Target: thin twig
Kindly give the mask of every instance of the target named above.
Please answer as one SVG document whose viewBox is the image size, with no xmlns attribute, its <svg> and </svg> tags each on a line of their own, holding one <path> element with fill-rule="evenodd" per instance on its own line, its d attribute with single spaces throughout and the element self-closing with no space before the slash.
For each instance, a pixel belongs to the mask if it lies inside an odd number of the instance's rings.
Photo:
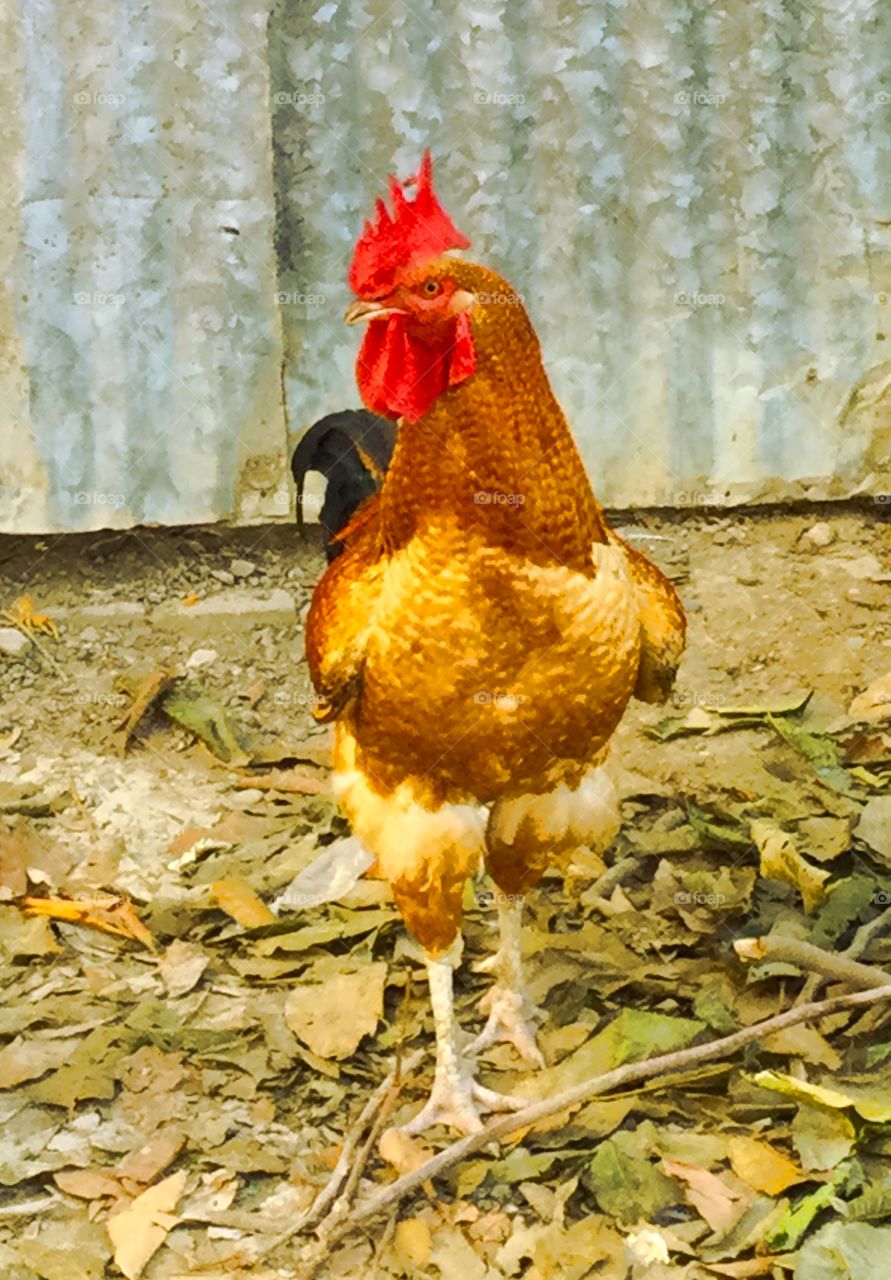
<svg viewBox="0 0 891 1280">
<path fill-rule="evenodd" d="M 862 925 L 857 929 L 850 945 L 840 954 L 851 960 L 860 958 L 874 938 L 891 927 L 891 911 L 886 910 L 867 923 Z M 801 991 L 800 998 L 805 1000 L 814 999 L 826 980 L 825 974 L 811 974 Z"/>
<path fill-rule="evenodd" d="M 329 1253 L 328 1237 L 348 1220 L 351 1202 L 362 1173 L 399 1096 L 404 1080 L 404 1074 L 413 1069 L 424 1055 L 424 1050 L 417 1052 L 405 1063 L 400 1055 L 384 1083 L 390 1086 L 381 1100 L 381 1086 L 373 1096 L 374 1103 L 380 1101 L 380 1105 L 364 1143 L 358 1149 L 342 1191 L 334 1201 L 328 1214 L 319 1226 L 316 1239 L 304 1247 L 300 1255 L 301 1268 L 298 1274 L 301 1280 L 311 1280 Z M 303 1219 L 273 1240 L 264 1251 L 264 1257 L 305 1229 L 308 1215 L 317 1220 L 319 1204 L 324 1197 L 326 1204 L 331 1202 L 330 1183 Z M 355 1141 L 361 1133 L 363 1116 L 366 1122 L 372 1112 L 367 1104 L 350 1136 Z"/>
<path fill-rule="evenodd" d="M 861 956 L 875 937 L 891 928 L 891 911 L 884 911 L 872 920 L 860 926 L 855 933 L 853 940 L 843 953 L 848 958 L 855 959 Z"/>
<path fill-rule="evenodd" d="M 419 1050 L 404 1061 L 399 1061 L 370 1096 L 344 1141 L 341 1153 L 329 1180 L 312 1204 L 299 1219 L 272 1241 L 266 1252 L 270 1252 L 293 1237 L 314 1225 L 338 1198 L 342 1185 L 350 1178 L 353 1165 L 353 1156 L 367 1128 L 378 1109 L 382 1107 L 399 1080 L 414 1071 L 424 1058 L 425 1050 Z M 365 1160 L 359 1163 L 360 1170 Z"/>
<path fill-rule="evenodd" d="M 392 1208 L 423 1184 L 492 1142 L 525 1129 L 541 1120 L 571 1109 L 593 1097 L 657 1076 L 663 1076 L 715 1058 L 729 1057 L 750 1044 L 805 1021 L 818 1020 L 840 1011 L 891 998 L 890 984 L 798 1006 L 725 1037 L 639 1062 L 626 1064 L 543 1100 L 532 1103 L 522 1110 L 494 1119 L 480 1132 L 463 1137 L 436 1154 L 416 1169 L 379 1190 L 356 1206 L 346 1219 L 324 1231 L 325 1257 L 337 1242 L 356 1228 Z"/>
<path fill-rule="evenodd" d="M 359 1149 L 343 1190 L 334 1203 L 328 1215 L 318 1227 L 318 1239 L 304 1250 L 301 1259 L 303 1265 L 299 1274 L 307 1280 L 311 1280 L 329 1252 L 329 1237 L 344 1222 L 348 1220 L 351 1200 L 363 1171 L 400 1093 L 402 1082 L 398 1064 L 394 1071 L 390 1091 L 383 1101 L 366 1139 Z M 280 1237 L 266 1252 L 271 1252 L 280 1242 Z M 293 1236 L 294 1232 L 289 1230 L 288 1235 Z"/>
<path fill-rule="evenodd" d="M 397 1216 L 395 1212 L 388 1218 L 372 1259 L 372 1268 L 370 1280 L 376 1280 L 380 1270 L 380 1265 L 384 1254 L 395 1234 Z"/>
<path fill-rule="evenodd" d="M 761 937 L 741 939 L 734 943 L 734 949 L 739 957 L 745 961 L 773 961 L 791 964 L 859 989 L 868 989 L 891 983 L 891 973 L 859 962 L 842 953 L 831 952 L 805 941 L 780 935 L 766 935 Z"/>
<path fill-rule="evenodd" d="M 372 1124 L 365 1141 L 359 1149 L 341 1193 L 327 1222 L 331 1220 L 335 1209 L 340 1217 L 345 1216 L 363 1171 L 398 1098 L 401 1088 L 401 1073 L 397 1072 Z"/>
<path fill-rule="evenodd" d="M 632 855 L 626 855 L 611 866 L 595 880 L 584 892 L 581 900 L 584 906 L 596 903 L 596 899 L 606 899 L 628 874 L 639 866 L 639 859 Z"/>
</svg>

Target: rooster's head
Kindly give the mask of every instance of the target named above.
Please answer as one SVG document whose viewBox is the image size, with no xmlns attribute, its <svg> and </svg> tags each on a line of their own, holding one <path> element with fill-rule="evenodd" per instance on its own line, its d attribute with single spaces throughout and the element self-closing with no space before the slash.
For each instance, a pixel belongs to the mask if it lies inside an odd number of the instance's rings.
<svg viewBox="0 0 891 1280">
<path fill-rule="evenodd" d="M 448 251 L 468 247 L 470 242 L 461 234 L 440 204 L 432 186 L 432 161 L 428 150 L 416 175 L 403 185 L 391 177 L 392 214 L 382 199 L 378 199 L 375 220 L 366 222 L 355 248 L 348 279 L 357 299 L 345 315 L 348 323 L 369 322 L 358 360 L 358 383 L 364 402 L 374 413 L 417 422 L 440 394 L 471 376 L 477 364 L 470 314 L 477 298 L 458 281 L 457 261 Z M 414 199 L 407 199 L 407 187 L 414 187 Z"/>
</svg>

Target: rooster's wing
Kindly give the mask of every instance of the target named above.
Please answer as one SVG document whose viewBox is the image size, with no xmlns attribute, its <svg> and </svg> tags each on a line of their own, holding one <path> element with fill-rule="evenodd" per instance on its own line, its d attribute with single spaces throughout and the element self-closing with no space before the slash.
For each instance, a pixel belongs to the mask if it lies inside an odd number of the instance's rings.
<svg viewBox="0 0 891 1280">
<path fill-rule="evenodd" d="M 335 720 L 359 695 L 368 636 L 385 564 L 379 533 L 380 518 L 379 494 L 364 503 L 340 535 L 345 544 L 345 551 L 331 562 L 315 590 L 306 623 L 306 651 L 311 677 L 319 699 L 314 714 L 318 721 Z"/>
</svg>

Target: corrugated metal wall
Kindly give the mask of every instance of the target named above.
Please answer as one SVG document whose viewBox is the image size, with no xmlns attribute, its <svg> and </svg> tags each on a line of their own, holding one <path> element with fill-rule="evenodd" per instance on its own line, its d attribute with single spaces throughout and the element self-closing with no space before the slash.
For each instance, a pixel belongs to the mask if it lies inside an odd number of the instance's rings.
<svg viewBox="0 0 891 1280">
<path fill-rule="evenodd" d="M 77 14 L 55 0 L 23 0 L 20 20 L 6 19 L 9 79 L 0 130 L 19 204 L 5 211 L 8 299 L 3 332 L 0 527 L 74 527 L 132 520 L 174 521 L 283 513 L 285 452 L 282 364 L 290 440 L 324 411 L 357 403 L 352 370 L 358 336 L 341 325 L 350 244 L 391 168 L 404 175 L 431 145 L 442 197 L 475 248 L 523 294 L 601 498 L 614 506 L 841 495 L 891 488 L 891 12 L 877 0 L 762 1 L 634 0 L 459 0 L 446 8 L 428 0 L 273 0 L 271 14 L 226 0 L 212 7 L 99 3 Z M 111 515 L 69 494 L 125 495 Z"/>
<path fill-rule="evenodd" d="M 18 530 L 77 529 L 138 522 L 179 522 L 283 511 L 281 469 L 285 439 L 281 397 L 281 330 L 275 267 L 266 12 L 232 0 L 204 4 L 110 0 L 79 6 L 60 0 L 22 0 L 18 15 L 4 10 L 2 148 L 5 171 L 3 361 L 0 371 L 0 528 Z"/>
</svg>

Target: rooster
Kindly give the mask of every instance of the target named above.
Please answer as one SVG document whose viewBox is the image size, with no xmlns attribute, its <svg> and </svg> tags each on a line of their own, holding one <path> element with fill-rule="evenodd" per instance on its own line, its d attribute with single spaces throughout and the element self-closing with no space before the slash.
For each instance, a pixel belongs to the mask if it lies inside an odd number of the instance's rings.
<svg viewBox="0 0 891 1280">
<path fill-rule="evenodd" d="M 348 279 L 356 298 L 344 318 L 367 327 L 358 358 L 358 386 L 370 411 L 398 420 L 395 449 L 381 487 L 340 534 L 345 551 L 330 564 L 315 591 L 307 621 L 307 652 L 321 720 L 336 720 L 333 765 L 340 805 L 390 885 L 406 925 L 424 950 L 436 1035 L 436 1062 L 431 1097 L 404 1128 L 413 1134 L 437 1123 L 477 1132 L 486 1111 L 512 1109 L 519 1101 L 485 1088 L 475 1079 L 475 1055 L 498 1040 L 510 1041 L 524 1060 L 541 1066 L 533 1008 L 523 985 L 520 930 L 523 899 L 548 867 L 581 846 L 606 848 L 618 829 L 617 800 L 604 765 L 611 737 L 632 695 L 650 701 L 666 697 L 684 646 L 685 619 L 673 587 L 647 558 L 627 545 L 607 526 L 543 367 L 538 340 L 521 300 L 504 278 L 455 254 L 469 245 L 435 196 L 430 153 L 405 185 L 390 179 L 392 210 L 381 200 L 355 246 Z M 463 885 L 483 862 L 495 885 L 501 942 L 488 966 L 495 979 L 484 1000 L 485 1026 L 469 1045 L 453 1014 L 453 971 L 460 958 Z"/>
<path fill-rule="evenodd" d="M 388 419 L 364 410 L 344 410 L 326 415 L 307 429 L 294 450 L 291 467 L 296 489 L 297 525 L 304 532 L 303 508 L 305 476 L 314 470 L 325 476 L 327 484 L 319 521 L 325 533 L 325 550 L 329 562 L 341 552 L 342 544 L 336 535 L 350 520 L 358 506 L 375 492 L 389 463 L 395 439 L 395 425 Z"/>
</svg>

